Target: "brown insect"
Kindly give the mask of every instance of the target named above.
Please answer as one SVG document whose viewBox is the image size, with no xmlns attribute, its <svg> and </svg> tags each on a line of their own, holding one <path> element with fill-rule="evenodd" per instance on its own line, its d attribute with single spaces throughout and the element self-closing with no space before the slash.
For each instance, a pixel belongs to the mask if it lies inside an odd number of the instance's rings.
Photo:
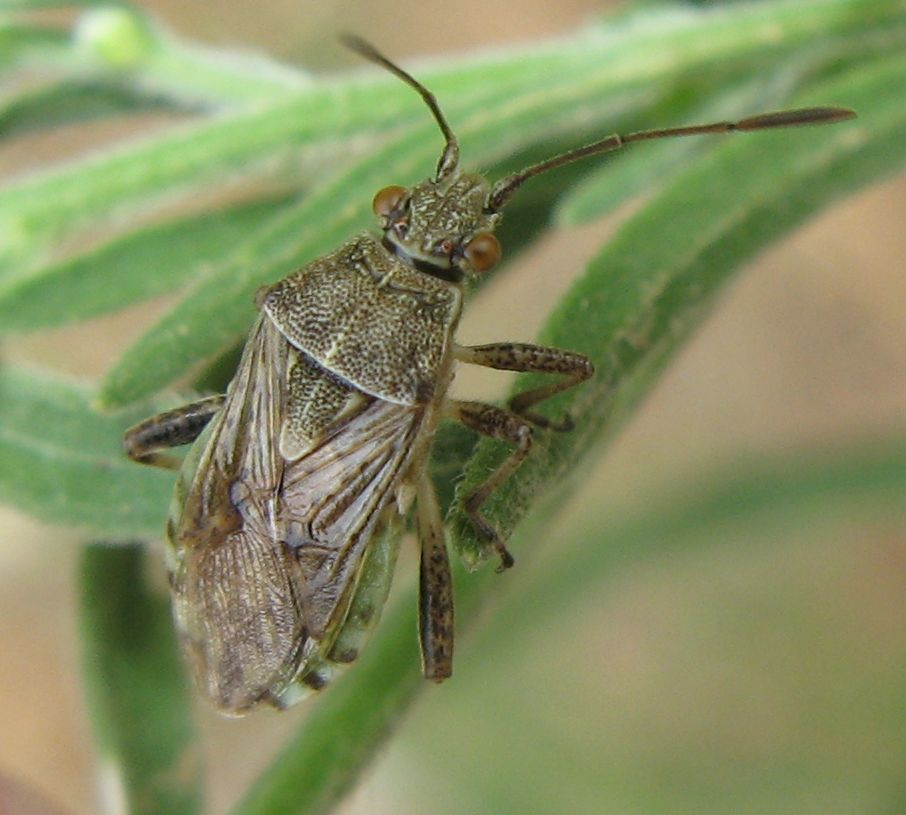
<svg viewBox="0 0 906 815">
<path fill-rule="evenodd" d="M 502 539 L 480 510 L 488 496 L 516 470 L 531 450 L 534 427 L 568 430 L 568 419 L 556 425 L 532 410 L 538 403 L 591 377 L 593 364 L 581 353 L 521 343 L 496 343 L 468 348 L 455 342 L 465 283 L 498 263 L 502 249 L 493 234 L 506 204 L 525 180 L 569 162 L 647 139 L 835 122 L 855 115 L 840 108 L 814 108 L 759 115 L 739 121 L 610 136 L 540 163 L 491 184 L 483 176 L 460 171 L 458 142 L 431 92 L 364 41 L 348 37 L 346 45 L 411 85 L 428 105 L 446 140 L 434 177 L 411 188 L 388 186 L 372 202 L 384 235 L 363 233 L 261 292 L 256 299 L 260 312 L 228 391 L 152 418 L 125 433 L 127 455 L 140 462 L 181 468 L 167 527 L 169 567 L 176 624 L 199 688 L 220 710 L 237 715 L 263 703 L 282 708 L 326 684 L 339 667 L 355 659 L 387 596 L 396 550 L 391 525 L 416 502 L 421 553 L 419 618 L 423 675 L 438 682 L 452 674 L 453 595 L 442 521 L 426 467 L 437 422 L 448 418 L 516 447 L 502 465 L 463 502 L 479 533 L 496 549 L 503 569 L 514 563 Z M 558 379 L 516 395 L 505 408 L 447 397 L 456 363 L 557 375 Z M 181 466 L 161 450 L 195 442 Z"/>
</svg>

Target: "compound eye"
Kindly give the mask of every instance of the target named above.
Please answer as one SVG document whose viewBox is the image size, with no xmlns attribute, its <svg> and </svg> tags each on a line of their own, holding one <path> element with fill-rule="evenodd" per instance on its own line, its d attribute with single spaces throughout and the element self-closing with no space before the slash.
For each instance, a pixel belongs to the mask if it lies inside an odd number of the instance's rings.
<svg viewBox="0 0 906 815">
<path fill-rule="evenodd" d="M 373 212 L 378 216 L 382 218 L 387 218 L 396 211 L 400 210 L 405 200 L 408 193 L 406 188 L 399 186 L 389 186 L 382 189 L 374 196 L 372 204 Z"/>
<path fill-rule="evenodd" d="M 490 269 L 501 259 L 501 247 L 495 236 L 489 233 L 482 233 L 475 236 L 467 245 L 464 250 L 464 256 L 476 272 L 484 272 Z"/>
</svg>

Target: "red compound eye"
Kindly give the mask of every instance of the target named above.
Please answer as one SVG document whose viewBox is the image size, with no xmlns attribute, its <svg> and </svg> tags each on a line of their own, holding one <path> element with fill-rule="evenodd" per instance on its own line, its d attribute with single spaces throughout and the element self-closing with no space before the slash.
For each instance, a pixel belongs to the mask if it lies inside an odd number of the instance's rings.
<svg viewBox="0 0 906 815">
<path fill-rule="evenodd" d="M 482 233 L 475 236 L 464 249 L 465 257 L 476 272 L 484 272 L 492 268 L 499 260 L 501 256 L 501 247 L 495 236 L 489 233 Z"/>
</svg>

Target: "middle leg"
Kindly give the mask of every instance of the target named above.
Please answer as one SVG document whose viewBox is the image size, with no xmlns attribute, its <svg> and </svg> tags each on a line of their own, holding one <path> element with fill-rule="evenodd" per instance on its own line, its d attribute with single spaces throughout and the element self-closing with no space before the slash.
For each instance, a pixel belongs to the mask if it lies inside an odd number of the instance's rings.
<svg viewBox="0 0 906 815">
<path fill-rule="evenodd" d="M 487 499 L 520 465 L 529 453 L 533 442 L 533 429 L 528 419 L 507 410 L 495 406 L 477 402 L 451 401 L 448 408 L 451 416 L 477 432 L 515 445 L 517 447 L 488 478 L 464 499 L 464 508 L 474 526 L 482 536 L 492 544 L 497 551 L 501 561 L 498 572 L 510 567 L 515 563 L 500 535 L 481 512 L 481 507 Z"/>
</svg>

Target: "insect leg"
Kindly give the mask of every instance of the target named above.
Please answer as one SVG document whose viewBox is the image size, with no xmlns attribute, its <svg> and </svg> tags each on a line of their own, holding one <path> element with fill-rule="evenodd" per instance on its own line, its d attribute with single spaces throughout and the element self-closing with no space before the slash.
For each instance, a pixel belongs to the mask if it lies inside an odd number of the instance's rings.
<svg viewBox="0 0 906 815">
<path fill-rule="evenodd" d="M 428 679 L 439 682 L 452 675 L 453 643 L 453 601 L 452 580 L 440 513 L 434 488 L 426 471 L 420 478 L 417 491 L 417 507 L 418 531 L 421 547 L 420 570 L 419 625 L 423 675 Z"/>
<path fill-rule="evenodd" d="M 482 434 L 514 444 L 516 448 L 506 460 L 473 492 L 464 499 L 464 507 L 476 529 L 496 548 L 501 560 L 500 571 L 513 565 L 514 561 L 499 534 L 481 513 L 480 508 L 489 496 L 518 468 L 530 451 L 533 440 L 533 430 L 528 418 L 498 407 L 478 402 L 455 401 L 451 403 L 454 417 L 470 428 Z"/>
<path fill-rule="evenodd" d="M 177 458 L 162 454 L 161 450 L 186 444 L 195 440 L 214 415 L 219 411 L 225 399 L 225 395 L 215 395 L 154 416 L 126 430 L 123 441 L 125 453 L 136 462 L 177 470 L 181 464 Z"/>
<path fill-rule="evenodd" d="M 583 355 L 575 352 L 523 343 L 496 343 L 480 346 L 455 346 L 454 356 L 460 361 L 497 369 L 522 372 L 549 373 L 561 375 L 562 379 L 524 391 L 511 399 L 508 404 L 510 410 L 540 427 L 563 431 L 571 429 L 572 423 L 568 416 L 556 423 L 529 409 L 536 404 L 576 385 L 592 376 L 595 370 L 590 360 Z"/>
</svg>

